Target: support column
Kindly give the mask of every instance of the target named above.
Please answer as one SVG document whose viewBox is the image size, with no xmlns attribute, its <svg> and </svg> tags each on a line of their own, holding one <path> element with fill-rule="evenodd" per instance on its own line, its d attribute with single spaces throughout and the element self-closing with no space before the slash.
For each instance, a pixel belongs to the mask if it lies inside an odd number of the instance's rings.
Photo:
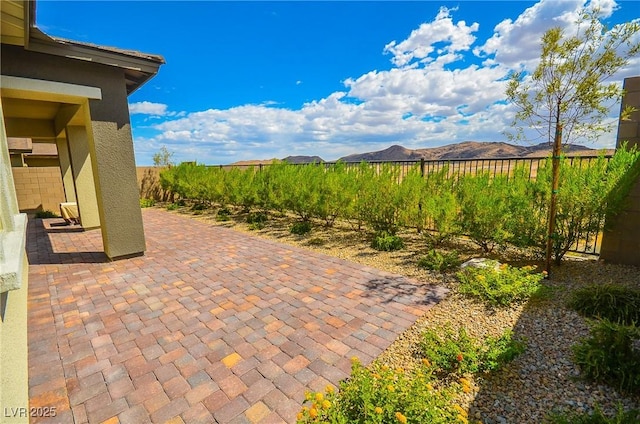
<svg viewBox="0 0 640 424">
<path fill-rule="evenodd" d="M 603 236 L 600 258 L 607 262 L 632 265 L 640 265 L 640 178 L 629 193 L 625 209 L 615 218 L 614 224 L 610 231 L 605 232 Z M 617 148 L 624 142 L 628 142 L 628 147 L 637 146 L 640 150 L 640 76 L 624 79 L 625 94 L 622 101 L 621 109 L 627 106 L 636 107 L 636 112 L 631 114 L 630 119 L 619 122 L 617 141 Z"/>
<path fill-rule="evenodd" d="M 61 173 L 65 195 L 66 202 L 77 202 L 76 194 L 69 150 L 69 145 L 66 138 L 62 137 L 56 138 L 56 141 Z"/>
<path fill-rule="evenodd" d="M 83 228 L 88 229 L 99 228 L 101 224 L 96 193 L 96 187 L 90 151 L 90 138 L 84 126 L 67 126 L 66 131 L 69 145 L 69 149 L 76 192 L 78 207 Z"/>
</svg>

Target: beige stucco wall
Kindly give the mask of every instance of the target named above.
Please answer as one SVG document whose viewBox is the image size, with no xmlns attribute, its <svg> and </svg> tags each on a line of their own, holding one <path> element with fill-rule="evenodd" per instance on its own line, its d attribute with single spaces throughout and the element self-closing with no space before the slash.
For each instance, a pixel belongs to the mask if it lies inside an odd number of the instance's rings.
<svg viewBox="0 0 640 424">
<path fill-rule="evenodd" d="M 0 302 L 5 302 L 6 309 L 0 323 L 0 404 L 3 408 L 0 412 L 0 423 L 28 423 L 28 408 L 29 404 L 28 393 L 28 373 L 27 308 L 28 276 L 28 270 L 26 266 L 23 271 L 23 283 L 20 289 L 7 292 L 0 295 Z M 26 264 L 26 252 L 23 253 Z"/>
<path fill-rule="evenodd" d="M 101 222 L 96 192 L 96 182 L 94 178 L 93 164 L 90 156 L 91 146 L 88 133 L 85 127 L 79 126 L 68 126 L 66 129 L 71 160 L 73 164 L 72 170 L 75 182 L 75 189 L 78 207 L 82 225 L 86 229 L 92 229 L 100 227 Z"/>
<path fill-rule="evenodd" d="M 60 170 L 58 167 L 26 167 L 16 168 L 12 168 L 19 210 L 23 212 L 32 213 L 36 211 L 49 210 L 59 214 L 59 203 L 64 202 L 65 197 Z"/>
<path fill-rule="evenodd" d="M 127 95 L 123 70 L 115 67 L 57 56 L 53 56 L 27 51 L 15 46 L 2 45 L 2 74 L 6 75 L 68 83 L 100 88 L 102 92 L 102 100 L 89 100 L 91 126 L 88 138 L 92 164 L 92 170 L 95 179 L 99 213 L 105 253 L 112 258 L 142 254 L 146 249 L 138 194 L 132 136 L 129 118 Z"/>
<path fill-rule="evenodd" d="M 640 265 L 640 178 L 630 192 L 627 205 L 623 212 L 615 219 L 612 229 L 604 234 L 602 244 L 600 258 L 608 262 L 624 264 Z M 624 86 L 626 92 L 622 104 L 623 108 L 628 105 L 639 109 L 631 115 L 629 120 L 619 122 L 617 142 L 619 146 L 622 142 L 627 141 L 630 147 L 634 145 L 640 148 L 640 76 L 625 79 Z"/>
<path fill-rule="evenodd" d="M 16 197 L 4 123 L 3 109 L 0 101 L 0 278 L 2 291 L 0 293 L 0 408 L 0 423 L 28 423 L 28 419 L 24 416 L 28 411 L 27 315 L 28 263 L 24 246 L 26 235 L 26 216 L 18 214 L 18 205 Z M 17 411 L 17 417 L 5 417 L 5 411 Z"/>
</svg>

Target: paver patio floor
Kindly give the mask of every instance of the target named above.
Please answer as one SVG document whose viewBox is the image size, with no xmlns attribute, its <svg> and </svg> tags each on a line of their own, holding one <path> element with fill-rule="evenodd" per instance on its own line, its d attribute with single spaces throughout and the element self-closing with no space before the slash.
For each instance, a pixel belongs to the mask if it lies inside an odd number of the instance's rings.
<svg viewBox="0 0 640 424">
<path fill-rule="evenodd" d="M 56 407 L 56 418 L 36 418 L 33 422 L 88 423 L 267 423 L 294 422 L 306 390 L 320 390 L 350 375 L 350 358 L 355 355 L 368 364 L 445 293 L 406 278 L 339 259 L 219 227 L 157 209 L 143 209 L 147 251 L 144 256 L 109 262 L 103 253 L 100 231 L 77 232 L 73 227 L 56 226 L 61 220 L 31 220 L 28 233 L 29 279 L 29 391 L 31 407 Z"/>
</svg>

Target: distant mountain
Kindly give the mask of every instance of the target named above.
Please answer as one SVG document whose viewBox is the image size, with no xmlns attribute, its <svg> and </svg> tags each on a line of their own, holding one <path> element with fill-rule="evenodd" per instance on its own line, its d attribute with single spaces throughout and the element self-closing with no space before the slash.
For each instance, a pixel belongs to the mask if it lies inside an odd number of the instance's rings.
<svg viewBox="0 0 640 424">
<path fill-rule="evenodd" d="M 548 143 L 543 143 L 533 146 L 520 146 L 502 142 L 480 142 L 469 141 L 432 148 L 416 149 L 408 149 L 398 145 L 394 145 L 386 149 L 380 151 L 349 155 L 339 159 L 345 162 L 378 161 L 407 161 L 424 159 L 429 160 L 456 159 L 502 158 L 513 157 L 544 157 L 550 154 L 552 149 Z M 564 145 L 564 153 L 571 156 L 598 154 L 598 150 L 578 145 Z"/>
<path fill-rule="evenodd" d="M 325 162 L 321 157 L 317 156 L 289 156 L 282 159 L 284 161 L 293 164 L 316 163 L 323 163 Z"/>
</svg>

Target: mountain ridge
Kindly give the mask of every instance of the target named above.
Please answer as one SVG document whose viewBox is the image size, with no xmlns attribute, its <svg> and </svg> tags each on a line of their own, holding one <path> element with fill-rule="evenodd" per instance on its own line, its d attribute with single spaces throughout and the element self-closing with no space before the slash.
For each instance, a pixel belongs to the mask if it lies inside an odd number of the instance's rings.
<svg viewBox="0 0 640 424">
<path fill-rule="evenodd" d="M 518 158 L 532 158 L 545 157 L 551 154 L 552 148 L 549 143 L 542 143 L 531 146 L 516 145 L 504 142 L 488 142 L 466 141 L 431 148 L 409 149 L 399 145 L 393 145 L 385 149 L 377 151 L 353 154 L 341 157 L 338 161 L 349 162 L 374 161 L 410 161 L 414 160 L 483 159 Z M 576 156 L 595 155 L 602 150 L 574 144 L 563 145 L 563 152 L 568 156 Z M 289 156 L 280 160 L 297 164 L 327 162 L 319 156 L 300 156 Z M 266 160 L 248 160 L 231 163 L 231 165 L 246 165 L 269 164 L 277 158 Z M 605 149 L 607 154 L 612 154 L 615 149 Z"/>
</svg>

